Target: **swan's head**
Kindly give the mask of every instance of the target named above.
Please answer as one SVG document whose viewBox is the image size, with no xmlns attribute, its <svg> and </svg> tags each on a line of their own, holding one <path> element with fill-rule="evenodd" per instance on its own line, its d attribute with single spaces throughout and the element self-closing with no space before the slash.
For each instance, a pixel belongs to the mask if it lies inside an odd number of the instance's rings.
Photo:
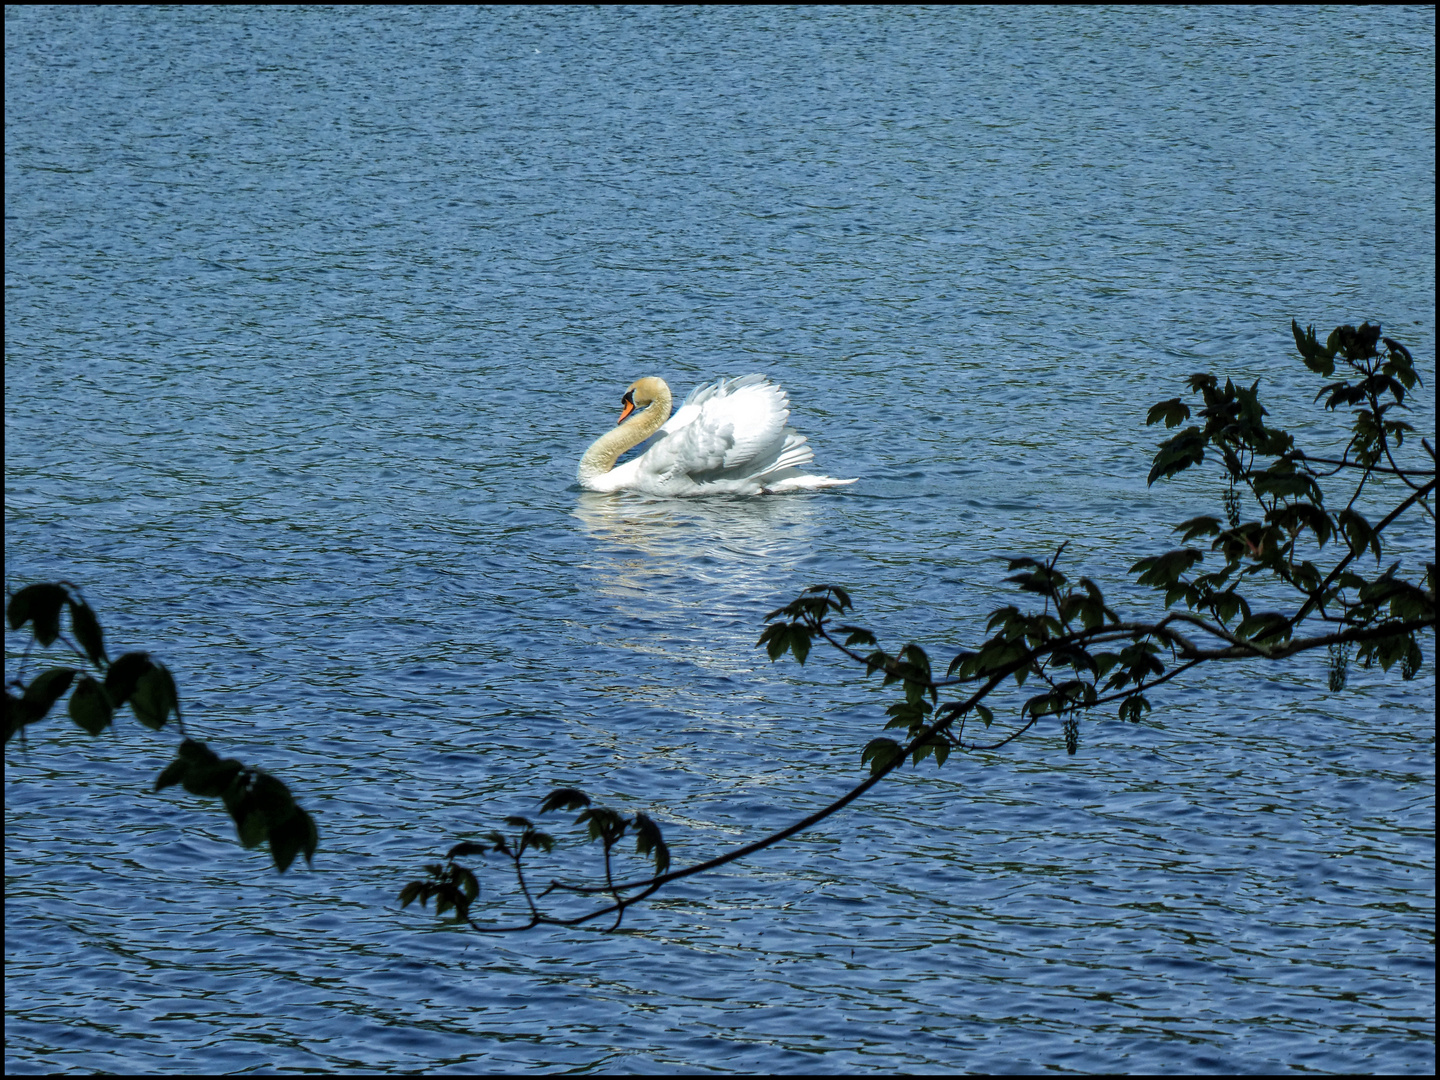
<svg viewBox="0 0 1440 1080">
<path fill-rule="evenodd" d="M 629 386 L 622 398 L 622 410 L 616 424 L 623 423 L 635 410 L 645 408 L 661 398 L 668 402 L 670 398 L 669 388 L 663 380 L 657 377 L 646 377 L 636 381 Z"/>
</svg>

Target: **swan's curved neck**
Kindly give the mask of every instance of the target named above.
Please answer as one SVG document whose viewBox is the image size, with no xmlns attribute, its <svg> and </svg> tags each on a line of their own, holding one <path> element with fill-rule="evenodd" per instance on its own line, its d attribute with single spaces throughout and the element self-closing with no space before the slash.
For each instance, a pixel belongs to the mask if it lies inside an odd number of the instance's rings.
<svg viewBox="0 0 1440 1080">
<path fill-rule="evenodd" d="M 664 424 L 671 414 L 672 398 L 667 388 L 657 393 L 651 404 L 594 441 L 582 457 L 576 477 L 583 486 L 588 481 L 610 472 L 621 454 L 644 441 Z"/>
</svg>

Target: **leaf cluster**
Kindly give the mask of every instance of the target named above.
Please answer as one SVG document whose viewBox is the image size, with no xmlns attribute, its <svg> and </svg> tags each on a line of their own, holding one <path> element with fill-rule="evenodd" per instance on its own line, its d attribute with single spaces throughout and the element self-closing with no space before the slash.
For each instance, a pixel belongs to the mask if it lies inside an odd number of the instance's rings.
<svg viewBox="0 0 1440 1080">
<path fill-rule="evenodd" d="M 164 726 L 172 712 L 179 719 L 179 697 L 170 671 L 143 652 L 126 652 L 112 663 L 107 656 L 102 628 L 93 610 L 74 586 L 65 582 L 31 584 L 17 591 L 7 602 L 7 623 L 12 632 L 30 623 L 32 642 L 46 649 L 62 638 L 61 616 L 68 613 L 73 638 L 72 651 L 101 675 L 103 682 L 73 666 L 53 666 L 28 681 L 17 678 L 6 683 L 6 742 L 29 725 L 42 720 L 59 699 L 74 685 L 68 708 L 72 720 L 93 736 L 111 725 L 115 710 L 128 704 L 139 722 L 156 731 Z"/>
<path fill-rule="evenodd" d="M 427 879 L 408 882 L 399 893 L 402 908 L 417 900 L 423 908 L 433 898 L 439 915 L 451 910 L 480 930 L 496 933 L 543 924 L 574 925 L 614 910 L 617 928 L 626 906 L 645 896 L 623 896 L 630 886 L 614 884 L 612 851 L 627 835 L 634 833 L 636 854 L 650 860 L 657 878 L 669 869 L 672 858 L 658 823 L 642 812 L 627 816 L 610 808 L 593 805 L 589 796 L 579 789 L 566 787 L 553 790 L 541 802 L 540 813 L 580 811 L 573 824 L 585 826 L 587 842 L 600 841 L 603 851 L 604 887 L 575 886 L 553 881 L 539 896 L 558 890 L 583 893 L 606 892 L 614 899 L 610 907 L 572 920 L 544 917 L 531 893 L 522 857 L 531 849 L 551 853 L 556 841 L 523 816 L 506 816 L 505 824 L 520 831 L 509 836 L 495 829 L 485 833 L 482 841 L 464 841 L 451 847 L 444 864 L 426 865 Z M 470 919 L 471 906 L 480 894 L 475 870 L 456 861 L 464 856 L 499 854 L 510 862 L 519 888 L 529 908 L 530 921 L 521 927 L 482 927 Z"/>
<path fill-rule="evenodd" d="M 1418 669 L 1418 630 L 1434 623 L 1434 587 L 1396 578 L 1395 566 L 1370 578 L 1359 571 L 1357 558 L 1372 553 L 1378 568 L 1384 554 L 1383 532 L 1413 506 L 1433 521 L 1434 453 L 1427 466 L 1402 466 L 1393 455 L 1413 426 L 1392 416 L 1419 380 L 1410 351 L 1371 324 L 1336 327 L 1322 346 L 1311 327 L 1303 332 L 1292 319 L 1292 335 L 1303 364 L 1326 379 L 1341 370 L 1347 377 L 1319 388 L 1327 410 L 1353 407 L 1350 437 L 1339 459 L 1308 455 L 1285 430 L 1266 425 L 1256 383 L 1247 389 L 1202 373 L 1189 379 L 1190 392 L 1201 396 L 1203 426 L 1191 426 L 1160 445 L 1148 481 L 1173 476 L 1203 462 L 1209 450 L 1222 459 L 1231 491 L 1248 491 L 1250 498 L 1227 504 L 1228 529 L 1219 516 L 1201 515 L 1176 525 L 1184 542 L 1211 536 L 1210 549 L 1224 564 L 1208 572 L 1192 573 L 1206 554 L 1193 546 L 1140 560 L 1132 568 L 1142 583 L 1164 591 L 1166 607 L 1179 603 L 1212 619 L 1238 642 L 1252 643 L 1260 653 L 1286 647 L 1310 615 L 1368 637 L 1358 653 L 1363 662 L 1409 657 Z M 1291 611 L 1255 611 L 1242 589 L 1255 577 L 1277 581 L 1297 596 Z M 1399 485 L 1404 497 L 1382 521 L 1372 523 L 1357 507 L 1363 489 L 1387 482 Z M 1176 427 L 1192 416 L 1190 406 L 1177 397 L 1152 406 L 1146 421 Z M 1343 501 L 1327 507 L 1324 481 L 1338 476 L 1346 482 Z M 1338 541 L 1339 550 L 1328 567 L 1322 559 L 1327 546 Z"/>
<path fill-rule="evenodd" d="M 849 595 L 839 586 L 812 586 L 791 604 L 770 613 L 762 641 L 773 661 L 789 651 L 802 663 L 818 638 L 904 689 L 904 698 L 887 707 L 887 728 L 904 731 L 905 743 L 884 736 L 870 740 L 860 757 L 878 777 L 908 758 L 914 764 L 931 755 L 942 765 L 951 749 L 982 748 L 963 734 L 972 715 L 989 730 L 996 717 L 987 701 L 1005 684 L 1040 683 L 1015 709 L 1017 730 L 992 746 L 1000 746 L 1049 715 L 1062 718 L 1068 753 L 1078 749 L 1077 714 L 1113 702 L 1121 719 L 1138 720 L 1152 708 L 1145 692 L 1200 663 L 1257 657 L 1279 659 L 1307 648 L 1354 643 L 1359 663 L 1400 664 L 1403 677 L 1412 677 L 1424 660 L 1416 637 L 1435 623 L 1433 564 L 1423 583 L 1400 577 L 1397 564 L 1369 578 L 1354 565 L 1357 555 L 1373 552 L 1379 564 L 1385 530 L 1412 507 L 1433 518 L 1434 454 L 1427 467 L 1400 466 L 1392 454 L 1411 427 L 1389 417 L 1419 380 L 1409 351 L 1371 325 L 1337 327 L 1324 345 L 1291 323 L 1302 361 L 1327 379 L 1341 365 L 1350 377 L 1322 388 L 1327 408 L 1357 404 L 1349 443 L 1339 461 L 1307 456 L 1290 433 L 1270 422 L 1256 382 L 1247 387 L 1203 372 L 1189 379 L 1196 407 L 1177 397 L 1152 406 L 1146 421 L 1177 428 L 1194 417 L 1200 421 L 1162 442 L 1155 455 L 1147 482 L 1174 476 L 1213 457 L 1223 466 L 1227 526 L 1221 516 L 1201 515 L 1176 525 L 1184 543 L 1206 538 L 1224 565 L 1205 569 L 1206 550 L 1192 545 L 1140 559 L 1130 568 L 1140 583 L 1163 592 L 1167 609 L 1183 602 L 1188 611 L 1145 622 L 1122 621 L 1090 577 L 1072 583 L 1058 565 L 1064 544 L 1047 563 L 1026 557 L 1010 560 L 1008 582 L 1044 605 L 1006 604 L 992 611 L 983 643 L 956 651 L 943 679 L 933 678 L 924 649 L 912 642 L 893 655 L 878 647 L 873 633 L 857 625 L 830 626 L 828 620 L 850 609 Z M 1383 481 L 1399 481 L 1408 489 L 1391 512 L 1373 525 L 1355 506 L 1362 488 Z M 1296 599 L 1288 610 L 1259 610 L 1250 587 L 1262 579 L 1287 585 Z M 1326 481 L 1338 475 L 1350 484 L 1338 510 L 1326 506 Z M 1309 618 L 1333 624 L 1328 633 L 1300 636 Z M 1329 566 L 1319 557 L 1338 538 Z"/>
<path fill-rule="evenodd" d="M 31 583 L 14 593 L 7 602 L 6 619 L 11 632 L 30 626 L 21 674 L 6 683 L 6 742 L 47 716 L 56 703 L 69 691 L 68 714 L 81 729 L 96 737 L 112 725 L 116 711 L 128 705 L 138 723 L 159 732 L 173 715 L 183 737 L 174 760 L 161 771 L 153 789 L 157 792 L 178 783 L 190 794 L 220 798 L 235 824 L 241 844 L 248 849 L 267 842 L 276 870 L 285 871 L 302 852 L 309 864 L 317 848 L 318 834 L 312 817 L 296 804 L 287 786 L 271 774 L 233 759 L 221 759 L 203 743 L 185 737 L 178 689 L 170 670 L 145 651 L 129 651 L 110 661 L 100 620 L 72 582 Z M 63 665 L 49 667 L 27 680 L 23 669 L 33 646 L 49 649 L 58 641 L 86 668 Z M 70 637 L 63 633 L 62 624 L 68 614 Z"/>
<path fill-rule="evenodd" d="M 770 659 L 776 661 L 788 651 L 802 666 L 808 657 L 813 640 L 818 634 L 817 627 L 832 614 L 843 614 L 853 606 L 845 589 L 829 586 L 816 586 L 806 589 L 795 601 L 766 615 L 765 622 L 770 623 L 762 634 L 758 644 L 764 646 Z M 865 640 L 870 632 L 854 627 L 841 627 L 841 631 L 857 632 L 851 643 Z"/>
<path fill-rule="evenodd" d="M 1005 683 L 1012 683 L 1017 690 L 1033 679 L 1032 693 L 1019 704 L 1017 719 L 1023 732 L 1047 715 L 1064 718 L 1108 700 L 1120 702 L 1120 716 L 1135 719 L 1150 707 L 1142 692 L 1166 671 L 1155 655 L 1162 650 L 1145 631 L 1126 627 L 1108 604 L 1100 587 L 1086 576 L 1073 583 L 1058 564 L 1065 544 L 1045 563 L 1026 556 L 1009 560 L 1010 582 L 1020 591 L 1045 599 L 1039 611 L 1008 603 L 993 611 L 986 626 L 991 635 L 976 648 L 962 648 L 953 655 L 942 678 L 934 677 L 925 649 L 912 642 L 893 655 L 878 648 L 862 659 L 868 673 L 883 672 L 882 686 L 900 683 L 905 696 L 888 707 L 886 728 L 903 730 L 906 744 L 884 736 L 872 739 L 862 751 L 861 762 L 870 766 L 872 777 L 882 776 L 908 758 L 914 765 L 932 756 L 940 767 L 953 751 L 984 748 L 964 733 L 972 715 L 988 730 L 996 719 L 986 699 Z M 859 627 L 838 627 L 834 635 L 822 624 L 814 632 L 848 652 L 838 641 L 838 632 L 847 631 L 847 642 L 860 636 L 873 645 L 873 636 Z M 1068 752 L 1078 749 L 1078 728 L 1066 726 Z M 1018 735 L 1018 730 L 994 745 L 999 746 Z M 942 691 L 953 697 L 941 702 Z"/>
<path fill-rule="evenodd" d="M 310 864 L 318 844 L 318 834 L 313 818 L 296 803 L 287 785 L 269 773 L 231 758 L 222 759 L 203 743 L 186 738 L 180 745 L 176 758 L 161 772 L 153 788 L 158 792 L 177 783 L 192 795 L 220 799 L 235 824 L 241 844 L 249 850 L 263 843 L 268 844 L 275 867 L 283 873 L 301 853 Z"/>
</svg>

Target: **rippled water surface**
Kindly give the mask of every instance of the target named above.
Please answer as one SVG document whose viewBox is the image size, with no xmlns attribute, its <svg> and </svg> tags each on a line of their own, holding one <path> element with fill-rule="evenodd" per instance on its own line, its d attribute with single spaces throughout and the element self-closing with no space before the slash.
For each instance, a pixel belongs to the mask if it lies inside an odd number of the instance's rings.
<svg viewBox="0 0 1440 1080">
<path fill-rule="evenodd" d="M 210 805 L 147 787 L 173 746 L 128 722 L 93 740 L 56 716 L 6 752 L 6 1070 L 227 1073 L 252 1070 L 1273 1071 L 1288 1068 L 1430 1073 L 1434 1066 L 1434 655 L 1413 683 L 1363 670 L 1332 695 L 1319 659 L 1177 685 L 1143 725 L 1087 724 L 1075 758 L 1047 731 L 1005 752 L 906 771 L 796 841 L 668 889 L 609 936 L 591 929 L 488 938 L 396 903 L 397 888 L 448 846 L 568 783 L 661 821 L 679 863 L 702 860 L 811 812 L 862 776 L 858 750 L 883 727 L 886 698 L 829 657 L 770 665 L 754 646 L 763 615 L 815 581 L 843 583 L 888 643 L 920 638 L 938 655 L 974 640 L 1005 593 L 1003 555 L 1069 550 L 1122 607 L 1155 610 L 1123 573 L 1137 557 L 1173 545 L 1169 524 L 1219 507 L 1215 476 L 1144 487 L 1156 439 L 1143 414 L 1197 369 L 1261 380 L 1276 417 L 1333 449 L 1339 422 L 1307 412 L 1316 385 L 1288 348 L 1288 323 L 1376 320 L 1413 347 L 1427 384 L 1411 422 L 1434 431 L 1434 12 L 1427 7 L 1333 10 L 153 9 L 19 7 L 6 10 L 6 582 L 76 580 L 104 618 L 112 649 L 153 648 L 176 672 L 194 734 L 283 776 L 316 816 L 323 841 L 314 869 L 276 876 Z M 581 494 L 573 467 L 636 376 L 659 374 L 677 388 L 752 370 L 782 383 L 825 472 L 862 479 L 844 490 L 764 500 L 673 503 Z M 1433 533 L 1397 536 L 1393 557 L 1434 559 Z"/>
</svg>

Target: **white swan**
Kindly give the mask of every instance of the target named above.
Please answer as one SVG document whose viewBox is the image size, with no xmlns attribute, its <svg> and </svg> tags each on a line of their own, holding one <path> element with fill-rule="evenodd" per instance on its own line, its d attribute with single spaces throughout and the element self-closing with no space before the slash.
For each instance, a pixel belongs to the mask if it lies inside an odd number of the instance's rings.
<svg viewBox="0 0 1440 1080">
<path fill-rule="evenodd" d="M 787 393 L 758 373 L 744 377 L 703 386 L 691 392 L 671 418 L 672 395 L 664 380 L 654 377 L 638 379 L 627 389 L 617 427 L 597 439 L 582 456 L 576 477 L 584 489 L 601 492 L 632 490 L 667 496 L 776 493 L 852 484 L 855 480 L 803 474 L 799 469 L 814 459 L 806 438 L 785 425 L 789 413 Z M 661 437 L 642 455 L 616 468 L 617 457 L 658 431 Z"/>
</svg>

